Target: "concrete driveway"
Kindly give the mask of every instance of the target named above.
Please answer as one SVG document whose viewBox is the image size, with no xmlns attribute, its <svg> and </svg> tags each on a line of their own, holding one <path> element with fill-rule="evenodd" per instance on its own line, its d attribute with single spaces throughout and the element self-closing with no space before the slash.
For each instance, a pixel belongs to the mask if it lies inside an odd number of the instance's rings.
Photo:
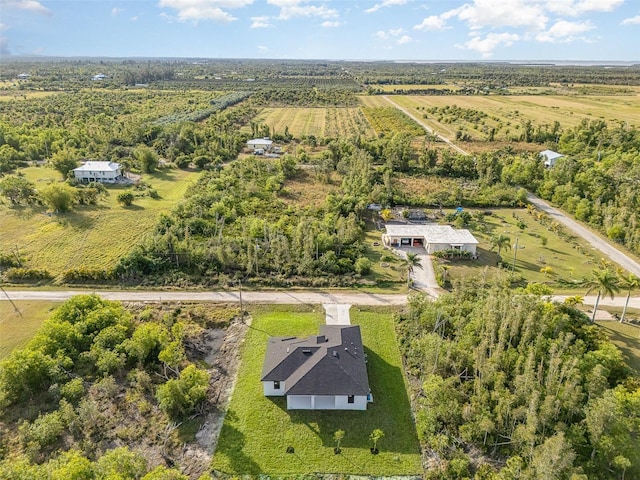
<svg viewBox="0 0 640 480">
<path fill-rule="evenodd" d="M 349 310 L 352 304 L 323 304 L 325 312 L 325 323 L 328 325 L 350 325 L 350 317 Z"/>
<path fill-rule="evenodd" d="M 392 248 L 391 251 L 405 260 L 408 252 L 414 253 L 419 257 L 422 268 L 415 268 L 411 276 L 413 283 L 413 288 L 422 291 L 435 298 L 439 297 L 442 291 L 438 285 L 436 279 L 431 256 L 427 254 L 424 248 L 404 247 L 399 248 Z"/>
</svg>

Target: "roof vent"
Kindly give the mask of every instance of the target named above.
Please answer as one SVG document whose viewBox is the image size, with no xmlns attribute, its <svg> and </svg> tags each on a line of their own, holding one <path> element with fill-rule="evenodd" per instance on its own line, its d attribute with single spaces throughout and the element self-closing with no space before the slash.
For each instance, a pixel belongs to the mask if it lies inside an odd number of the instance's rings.
<svg viewBox="0 0 640 480">
<path fill-rule="evenodd" d="M 303 349 L 302 352 L 304 354 L 310 355 L 311 354 L 311 350 L 309 349 Z"/>
<path fill-rule="evenodd" d="M 332 353 L 333 357 L 338 357 L 338 354 L 336 350 L 335 349 Z"/>
</svg>

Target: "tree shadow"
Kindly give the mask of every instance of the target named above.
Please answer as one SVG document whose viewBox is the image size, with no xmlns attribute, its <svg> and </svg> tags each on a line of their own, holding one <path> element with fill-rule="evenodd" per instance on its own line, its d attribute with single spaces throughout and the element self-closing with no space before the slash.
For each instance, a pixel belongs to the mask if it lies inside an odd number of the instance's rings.
<svg viewBox="0 0 640 480">
<path fill-rule="evenodd" d="M 368 404 L 366 411 L 333 410 L 291 410 L 287 412 L 293 424 L 303 424 L 321 439 L 322 445 L 326 447 L 334 447 L 334 434 L 338 429 L 346 432 L 341 444 L 345 448 L 369 449 L 372 445 L 368 437 L 374 429 L 381 429 L 384 433 L 384 437 L 379 443 L 380 450 L 395 453 L 412 454 L 420 452 L 417 435 L 411 414 L 411 408 L 401 369 L 388 363 L 375 352 L 365 346 L 368 362 L 367 369 L 374 402 Z M 280 397 L 274 403 L 286 411 L 286 399 Z"/>
<path fill-rule="evenodd" d="M 229 460 L 232 472 L 243 472 L 243 474 L 257 475 L 262 473 L 258 464 L 250 457 L 243 452 L 246 441 L 245 434 L 233 425 L 240 420 L 233 410 L 229 409 L 226 414 L 224 422 L 220 433 L 219 440 L 216 449 L 216 453 L 224 454 Z"/>
</svg>

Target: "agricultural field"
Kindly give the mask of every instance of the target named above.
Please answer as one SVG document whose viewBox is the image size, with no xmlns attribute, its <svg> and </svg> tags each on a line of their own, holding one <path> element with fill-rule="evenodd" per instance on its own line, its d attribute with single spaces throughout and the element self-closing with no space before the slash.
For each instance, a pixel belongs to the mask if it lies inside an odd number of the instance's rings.
<svg viewBox="0 0 640 480">
<path fill-rule="evenodd" d="M 361 325 L 364 345 L 367 351 L 369 377 L 374 400 L 367 411 L 286 411 L 284 398 L 267 398 L 263 396 L 262 385 L 259 380 L 268 336 L 305 336 L 317 333 L 320 325 L 324 323 L 324 314 L 320 306 L 288 307 L 253 308 L 251 326 L 242 348 L 242 358 L 235 387 L 212 464 L 212 470 L 233 475 L 252 474 L 290 475 L 316 473 L 347 473 L 373 475 L 416 475 L 422 473 L 417 436 L 413 421 L 390 310 L 351 310 L 351 323 Z M 382 429 L 385 435 L 379 443 L 380 455 L 371 455 L 369 435 L 376 428 Z M 334 455 L 333 433 L 339 429 L 345 431 L 341 455 Z M 285 453 L 288 446 L 294 447 L 295 454 Z"/>
<path fill-rule="evenodd" d="M 495 140 L 506 140 L 519 135 L 521 123 L 530 120 L 534 126 L 543 125 L 552 125 L 556 120 L 565 128 L 577 125 L 584 119 L 591 120 L 601 119 L 611 123 L 625 122 L 631 125 L 640 125 L 640 94 L 621 96 L 592 95 L 574 96 L 530 95 L 512 96 L 394 96 L 393 100 L 401 106 L 407 108 L 418 117 L 423 118 L 426 124 L 445 137 L 455 138 L 457 131 L 461 128 L 470 135 L 472 140 L 487 140 L 489 130 L 496 128 Z M 360 97 L 366 105 L 384 103 L 384 98 Z M 484 118 L 478 119 L 478 113 Z"/>
<path fill-rule="evenodd" d="M 287 129 L 290 134 L 298 138 L 310 135 L 318 137 L 336 137 L 361 135 L 365 137 L 372 137 L 375 133 L 359 108 L 320 107 L 306 108 L 293 108 L 265 108 L 254 118 L 254 122 L 269 126 L 272 132 L 282 134 Z M 250 132 L 250 127 L 245 127 L 243 131 Z"/>
<path fill-rule="evenodd" d="M 32 338 L 45 320 L 50 316 L 52 311 L 60 304 L 56 302 L 38 301 L 14 301 L 17 312 L 11 302 L 2 300 L 0 303 L 0 360 L 6 358 L 13 349 L 22 347 Z"/>
<path fill-rule="evenodd" d="M 0 204 L 0 221 L 3 227 L 0 231 L 0 251 L 16 250 L 25 258 L 28 268 L 45 269 L 54 277 L 67 269 L 82 267 L 97 269 L 110 267 L 123 255 L 127 253 L 146 233 L 154 228 L 160 213 L 170 211 L 183 196 L 187 188 L 200 175 L 195 172 L 173 169 L 164 169 L 153 174 L 143 175 L 142 180 L 158 192 L 159 198 L 155 199 L 148 196 L 137 197 L 131 207 L 122 207 L 117 201 L 118 194 L 130 188 L 122 186 L 107 186 L 108 195 L 96 205 L 78 206 L 68 214 L 50 215 L 44 207 L 9 207 L 6 199 Z M 60 173 L 47 167 L 29 167 L 19 170 L 25 177 L 36 184 L 36 188 L 41 188 L 52 182 L 60 180 Z"/>
</svg>

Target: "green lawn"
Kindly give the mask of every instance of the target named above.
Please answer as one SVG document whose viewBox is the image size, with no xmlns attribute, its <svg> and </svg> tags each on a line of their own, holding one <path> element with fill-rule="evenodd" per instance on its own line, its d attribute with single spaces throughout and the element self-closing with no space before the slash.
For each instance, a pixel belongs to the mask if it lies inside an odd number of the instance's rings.
<svg viewBox="0 0 640 480">
<path fill-rule="evenodd" d="M 10 207 L 0 201 L 0 251 L 9 251 L 17 248 L 21 256 L 26 257 L 26 266 L 30 268 L 45 269 L 55 276 L 67 269 L 83 266 L 90 268 L 109 268 L 122 256 L 126 254 L 145 234 L 155 226 L 159 213 L 170 211 L 183 196 L 186 189 L 197 177 L 199 173 L 180 170 L 163 170 L 141 178 L 159 193 L 160 199 L 145 197 L 136 198 L 133 206 L 125 208 L 117 203 L 117 195 L 129 187 L 107 186 L 108 195 L 95 206 L 78 206 L 71 212 L 56 216 L 50 216 L 44 207 Z M 40 188 L 61 179 L 59 173 L 47 167 L 29 167 L 19 171 Z"/>
<path fill-rule="evenodd" d="M 524 209 L 491 209 L 492 215 L 484 217 L 484 227 L 473 225 L 468 227 L 479 242 L 478 249 L 479 259 L 459 261 L 455 260 L 434 260 L 434 267 L 443 264 L 447 266 L 450 280 L 483 275 L 489 278 L 509 272 L 515 267 L 515 272 L 520 274 L 529 282 L 546 283 L 558 293 L 562 292 L 585 295 L 585 289 L 571 291 L 567 286 L 558 281 L 575 281 L 589 276 L 604 255 L 594 250 L 584 241 L 578 238 L 578 242 L 582 247 L 582 252 L 574 248 L 561 237 L 538 222 Z M 511 248 L 502 250 L 501 255 L 504 267 L 498 270 L 498 253 L 491 250 L 490 240 L 492 236 L 501 234 L 509 237 Z M 525 229 L 518 228 L 515 216 L 525 223 Z M 547 273 L 540 272 L 543 267 L 551 267 Z M 546 237 L 547 243 L 543 246 L 542 237 Z M 517 240 L 518 250 L 514 249 Z"/>
<path fill-rule="evenodd" d="M 252 326 L 244 342 L 238 378 L 212 464 L 214 470 L 231 474 L 264 474 L 279 475 L 321 473 L 363 474 L 368 475 L 405 475 L 422 473 L 418 443 L 402 371 L 401 360 L 395 338 L 394 327 L 390 312 L 374 311 L 359 311 L 354 307 L 351 312 L 352 323 L 361 325 L 364 343 L 368 356 L 369 377 L 374 400 L 366 411 L 287 411 L 285 398 L 267 398 L 263 396 L 260 377 L 268 336 L 305 336 L 317 333 L 319 326 L 325 321 L 321 307 L 316 306 L 314 311 L 288 311 L 282 308 L 254 311 Z M 369 438 L 372 429 L 381 428 L 386 435 L 379 443 L 380 455 L 371 455 Z M 340 428 L 346 432 L 340 456 L 333 453 L 333 433 Z M 294 447 L 295 454 L 285 453 L 288 446 Z"/>
<path fill-rule="evenodd" d="M 622 352 L 626 363 L 634 370 L 637 375 L 640 375 L 640 325 L 626 323 L 622 324 L 617 321 L 597 321 L 597 324 L 605 331 L 609 338 Z"/>
<path fill-rule="evenodd" d="M 35 334 L 42 324 L 51 314 L 52 310 L 60 304 L 56 302 L 40 301 L 13 301 L 19 311 L 15 310 L 12 304 L 8 301 L 0 301 L 0 360 L 5 358 L 16 348 L 23 347 Z"/>
</svg>

